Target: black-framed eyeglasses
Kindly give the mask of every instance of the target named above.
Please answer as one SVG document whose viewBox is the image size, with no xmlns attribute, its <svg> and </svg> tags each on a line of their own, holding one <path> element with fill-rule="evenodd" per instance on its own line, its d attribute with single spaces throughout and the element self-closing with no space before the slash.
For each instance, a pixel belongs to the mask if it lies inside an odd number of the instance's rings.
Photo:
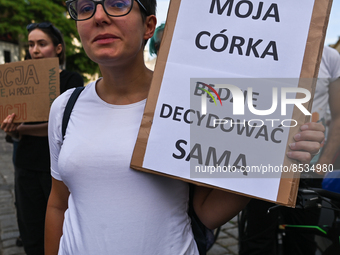
<svg viewBox="0 0 340 255">
<path fill-rule="evenodd" d="M 90 0 L 67 0 L 66 3 L 68 11 L 72 19 L 77 21 L 81 21 L 86 20 L 92 18 L 96 11 L 97 4 L 101 4 L 106 14 L 113 17 L 119 17 L 127 15 L 132 9 L 134 0 L 100 0 L 96 1 Z M 147 14 L 147 11 L 143 4 L 138 0 L 136 0 L 138 4 L 142 7 L 142 8 Z"/>
<path fill-rule="evenodd" d="M 26 28 L 28 32 L 31 32 L 33 29 L 38 28 L 48 28 L 52 31 L 53 35 L 57 38 L 60 43 L 62 42 L 61 35 L 60 31 L 49 22 L 44 22 L 40 23 L 32 23 L 28 25 L 27 26 Z"/>
</svg>

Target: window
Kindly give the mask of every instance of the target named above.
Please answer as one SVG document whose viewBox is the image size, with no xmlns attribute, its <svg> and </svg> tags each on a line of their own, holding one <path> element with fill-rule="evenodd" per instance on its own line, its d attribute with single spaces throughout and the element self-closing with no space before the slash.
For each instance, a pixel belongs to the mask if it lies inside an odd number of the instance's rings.
<svg viewBox="0 0 340 255">
<path fill-rule="evenodd" d="M 10 51 L 4 50 L 4 57 L 5 63 L 7 63 L 11 62 L 11 52 Z"/>
</svg>

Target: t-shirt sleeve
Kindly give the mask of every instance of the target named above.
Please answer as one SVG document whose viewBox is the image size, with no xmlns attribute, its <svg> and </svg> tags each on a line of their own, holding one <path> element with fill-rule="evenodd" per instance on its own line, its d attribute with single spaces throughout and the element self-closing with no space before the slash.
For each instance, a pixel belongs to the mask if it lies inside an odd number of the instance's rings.
<svg viewBox="0 0 340 255">
<path fill-rule="evenodd" d="M 50 154 L 51 164 L 51 173 L 52 177 L 60 181 L 63 181 L 59 173 L 58 164 L 59 155 L 63 141 L 61 131 L 62 119 L 65 107 L 68 100 L 73 90 L 68 90 L 56 99 L 54 101 L 51 107 L 50 112 L 48 126 L 48 134 Z"/>
<path fill-rule="evenodd" d="M 338 54 L 336 60 L 335 68 L 334 73 L 334 80 L 338 79 L 339 77 L 340 79 L 340 54 Z"/>
<path fill-rule="evenodd" d="M 331 80 L 332 82 L 339 78 L 340 76 L 340 55 L 338 51 L 332 48 L 328 47 L 327 50 L 328 50 L 327 65 L 328 63 L 329 72 L 331 76 Z"/>
</svg>

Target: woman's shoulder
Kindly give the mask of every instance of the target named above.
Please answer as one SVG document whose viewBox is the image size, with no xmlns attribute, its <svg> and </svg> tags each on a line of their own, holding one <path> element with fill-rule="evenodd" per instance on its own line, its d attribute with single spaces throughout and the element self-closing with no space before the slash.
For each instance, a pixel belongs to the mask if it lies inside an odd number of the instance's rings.
<svg viewBox="0 0 340 255">
<path fill-rule="evenodd" d="M 65 108 L 67 102 L 71 95 L 75 89 L 76 88 L 72 88 L 67 90 L 58 96 L 53 102 L 51 106 L 51 113 L 53 109 L 58 109 Z"/>
<path fill-rule="evenodd" d="M 50 109 L 49 122 L 52 123 L 57 123 L 57 127 L 61 122 L 61 120 L 65 110 L 67 104 L 72 94 L 75 90 L 77 88 L 72 88 L 67 90 L 58 96 L 53 102 Z M 85 100 L 78 100 L 81 101 L 88 100 L 92 93 L 94 93 L 90 91 L 96 88 L 94 86 L 95 82 L 92 82 L 85 86 L 83 91 L 81 92 L 82 98 L 85 96 Z"/>
<path fill-rule="evenodd" d="M 52 105 L 58 105 L 58 107 L 62 107 L 63 106 L 65 107 L 66 104 L 71 95 L 76 88 L 77 87 L 73 87 L 68 89 L 67 90 L 59 95 L 54 101 Z M 84 91 L 89 91 L 91 88 L 95 83 L 96 82 L 90 82 L 89 84 L 84 87 Z M 85 94 L 85 92 L 82 92 L 82 94 Z"/>
<path fill-rule="evenodd" d="M 65 76 L 65 78 L 74 76 L 79 77 L 83 78 L 82 77 L 78 72 L 72 71 L 70 71 L 65 69 L 60 72 L 60 76 L 64 78 Z"/>
<path fill-rule="evenodd" d="M 65 107 L 71 95 L 74 91 L 76 88 L 77 87 L 73 87 L 68 89 L 67 90 L 59 95 L 53 102 L 51 108 L 56 108 L 60 110 L 61 109 L 63 110 Z M 87 94 L 87 98 L 89 96 L 91 96 L 91 90 L 95 89 L 95 83 L 98 81 L 92 81 L 84 87 L 84 89 L 81 93 L 82 95 Z"/>
<path fill-rule="evenodd" d="M 60 74 L 60 88 L 62 93 L 68 89 L 76 87 L 80 87 L 84 86 L 84 81 L 82 76 L 78 73 L 73 71 L 63 70 Z"/>
</svg>

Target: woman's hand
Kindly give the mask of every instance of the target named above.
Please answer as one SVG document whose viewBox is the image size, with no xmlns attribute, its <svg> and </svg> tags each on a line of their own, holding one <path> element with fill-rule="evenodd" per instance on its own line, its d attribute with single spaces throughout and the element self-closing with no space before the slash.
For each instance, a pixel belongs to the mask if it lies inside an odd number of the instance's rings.
<svg viewBox="0 0 340 255">
<path fill-rule="evenodd" d="M 301 131 L 294 136 L 295 143 L 288 144 L 291 150 L 287 154 L 288 158 L 299 160 L 301 163 L 306 164 L 310 163 L 312 157 L 318 153 L 321 147 L 321 143 L 323 142 L 325 137 L 324 134 L 325 130 L 324 126 L 320 123 L 311 122 L 303 125 L 300 129 Z"/>
<path fill-rule="evenodd" d="M 1 129 L 3 130 L 9 135 L 15 138 L 17 138 L 19 137 L 18 126 L 20 126 L 20 123 L 13 123 L 13 122 L 15 118 L 15 113 L 12 113 L 5 118 L 1 124 Z"/>
</svg>

